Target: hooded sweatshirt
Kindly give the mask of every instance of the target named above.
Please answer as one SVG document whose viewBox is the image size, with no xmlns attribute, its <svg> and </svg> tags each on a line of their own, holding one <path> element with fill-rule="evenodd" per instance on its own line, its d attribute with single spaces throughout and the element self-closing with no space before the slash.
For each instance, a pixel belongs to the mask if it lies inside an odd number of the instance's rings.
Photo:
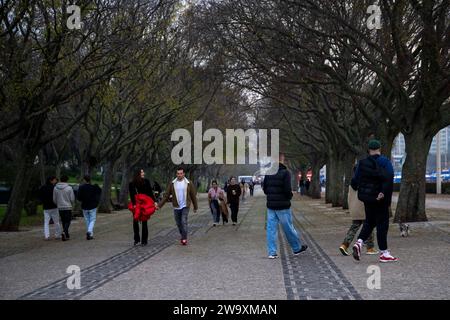
<svg viewBox="0 0 450 320">
<path fill-rule="evenodd" d="M 72 187 L 67 183 L 59 182 L 61 183 L 57 183 L 54 189 L 53 194 L 53 200 L 54 202 L 57 206 L 59 210 L 71 210 L 73 205 L 75 201 L 75 196 Z"/>
</svg>

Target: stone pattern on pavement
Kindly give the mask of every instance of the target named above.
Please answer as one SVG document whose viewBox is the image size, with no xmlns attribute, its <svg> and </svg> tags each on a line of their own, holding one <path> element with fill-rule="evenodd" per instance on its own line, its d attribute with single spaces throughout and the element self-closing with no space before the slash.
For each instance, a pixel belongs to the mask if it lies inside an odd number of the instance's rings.
<svg viewBox="0 0 450 320">
<path fill-rule="evenodd" d="M 81 271 L 81 277 L 82 281 L 80 289 L 75 289 L 71 290 L 67 288 L 67 281 L 68 277 L 59 280 L 55 282 L 26 294 L 18 299 L 79 299 L 110 281 L 121 274 L 130 270 L 173 244 L 179 237 L 179 233 L 177 228 L 173 228 L 166 234 L 157 236 L 149 239 L 147 246 L 136 246 L 89 267 Z M 192 235 L 200 229 L 207 225 L 209 221 L 209 216 L 204 214 L 192 221 L 189 225 L 189 234 Z"/>
<path fill-rule="evenodd" d="M 284 236 L 281 229 L 279 230 L 280 248 L 285 283 L 287 294 L 287 299 L 292 300 L 315 300 L 319 299 L 334 300 L 360 300 L 361 297 L 356 290 L 345 277 L 339 269 L 305 229 L 303 228 L 294 215 L 294 224 L 302 239 L 302 244 L 308 245 L 308 249 L 297 257 L 293 255 L 292 250 Z"/>
</svg>

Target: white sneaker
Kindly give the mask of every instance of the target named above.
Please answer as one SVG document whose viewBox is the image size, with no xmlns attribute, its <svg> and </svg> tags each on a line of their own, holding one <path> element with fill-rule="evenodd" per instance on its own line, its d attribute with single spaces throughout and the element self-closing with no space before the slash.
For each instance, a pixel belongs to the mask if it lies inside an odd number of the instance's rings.
<svg viewBox="0 0 450 320">
<path fill-rule="evenodd" d="M 358 242 L 356 242 L 353 247 L 353 256 L 355 260 L 359 261 L 361 256 L 361 244 Z"/>
<path fill-rule="evenodd" d="M 388 251 L 380 255 L 379 260 L 379 261 L 384 263 L 389 262 L 397 262 L 399 258 L 393 257 Z"/>
<path fill-rule="evenodd" d="M 278 255 L 276 254 L 272 255 L 269 255 L 268 258 L 270 259 L 274 259 L 278 258 Z"/>
</svg>

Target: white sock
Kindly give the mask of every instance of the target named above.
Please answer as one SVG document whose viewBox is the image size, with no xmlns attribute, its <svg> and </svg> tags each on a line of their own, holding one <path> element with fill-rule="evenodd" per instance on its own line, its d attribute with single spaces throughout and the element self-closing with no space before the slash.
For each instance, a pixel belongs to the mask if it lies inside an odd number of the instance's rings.
<svg viewBox="0 0 450 320">
<path fill-rule="evenodd" d="M 382 255 L 388 255 L 389 253 L 390 252 L 386 249 L 387 250 L 381 250 Z"/>
<path fill-rule="evenodd" d="M 363 240 L 362 239 L 358 239 L 357 241 L 362 247 L 363 243 Z"/>
</svg>

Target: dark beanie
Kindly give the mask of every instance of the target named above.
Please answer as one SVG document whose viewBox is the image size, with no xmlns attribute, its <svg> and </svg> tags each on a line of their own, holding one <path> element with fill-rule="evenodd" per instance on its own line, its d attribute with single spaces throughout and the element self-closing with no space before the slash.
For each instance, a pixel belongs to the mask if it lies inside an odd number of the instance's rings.
<svg viewBox="0 0 450 320">
<path fill-rule="evenodd" d="M 381 144 L 380 141 L 376 140 L 370 140 L 368 144 L 368 148 L 371 150 L 377 150 L 381 148 Z"/>
</svg>

